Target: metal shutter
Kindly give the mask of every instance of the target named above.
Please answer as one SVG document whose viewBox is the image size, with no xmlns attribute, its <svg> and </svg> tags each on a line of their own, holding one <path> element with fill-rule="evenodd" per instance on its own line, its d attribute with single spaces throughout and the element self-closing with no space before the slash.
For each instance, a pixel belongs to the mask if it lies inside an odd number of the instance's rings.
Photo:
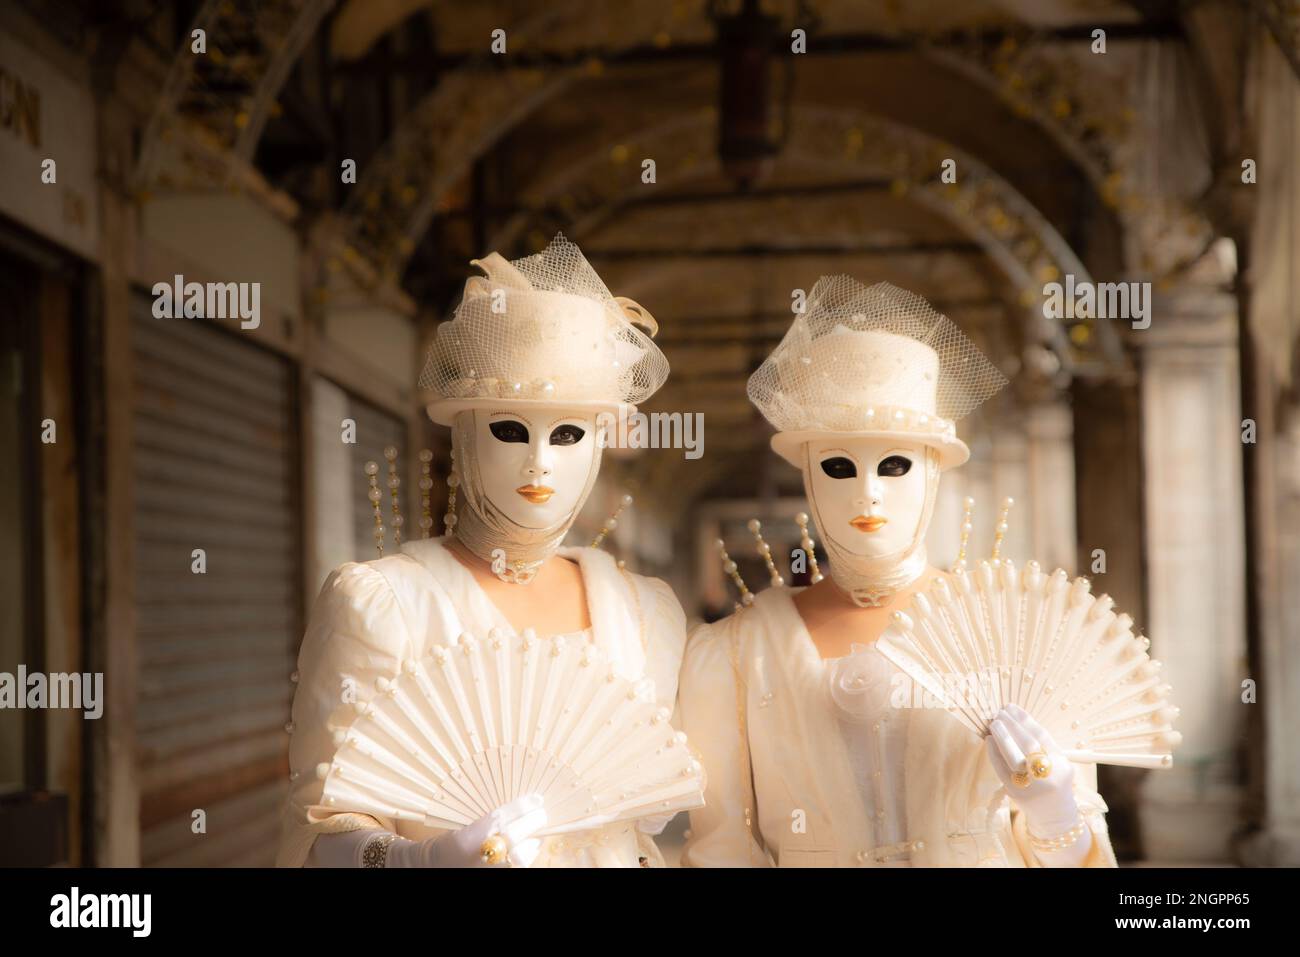
<svg viewBox="0 0 1300 957">
<path fill-rule="evenodd" d="M 399 507 L 404 518 L 403 541 L 419 536 L 420 499 L 419 488 L 411 488 L 405 424 L 401 420 L 349 394 L 348 399 L 348 414 L 356 423 L 356 442 L 351 448 L 351 465 L 353 469 L 353 487 L 359 491 L 353 498 L 356 552 L 354 560 L 365 561 L 377 557 L 374 542 L 374 509 L 368 498 L 369 482 L 364 472 L 365 463 L 372 460 L 379 465 L 378 481 L 382 492 L 382 519 L 386 530 L 384 545 L 386 555 L 394 553 L 392 527 L 391 497 L 388 485 L 388 464 L 383 454 L 385 447 L 392 445 L 398 449 L 397 467 L 401 485 L 399 489 Z"/>
<path fill-rule="evenodd" d="M 301 628 L 299 525 L 292 369 L 285 360 L 201 319 L 155 319 L 147 296 L 134 302 L 135 423 L 134 446 L 139 678 L 137 728 L 141 785 L 141 860 L 144 865 L 271 865 L 277 841 L 280 806 L 287 786 L 287 733 L 295 652 Z M 206 549 L 207 574 L 193 574 L 191 553 L 194 548 Z M 206 834 L 191 832 L 192 811 L 206 811 Z"/>
</svg>

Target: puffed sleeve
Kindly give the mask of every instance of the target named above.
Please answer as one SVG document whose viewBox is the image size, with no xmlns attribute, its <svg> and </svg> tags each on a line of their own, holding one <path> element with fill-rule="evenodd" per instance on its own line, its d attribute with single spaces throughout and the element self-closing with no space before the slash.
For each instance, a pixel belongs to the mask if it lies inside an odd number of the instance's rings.
<svg viewBox="0 0 1300 957">
<path fill-rule="evenodd" d="M 646 674 L 654 680 L 656 700 L 671 711 L 677 698 L 678 677 L 687 640 L 686 616 L 672 589 L 661 579 L 637 576 L 637 584 L 647 623 Z"/>
<path fill-rule="evenodd" d="M 385 575 L 371 564 L 347 563 L 331 573 L 313 607 L 298 657 L 298 682 L 292 706 L 292 733 L 290 741 L 291 790 L 285 807 L 277 865 L 302 867 L 317 835 L 377 826 L 394 831 L 394 821 L 320 804 L 325 784 L 315 769 L 332 761 L 336 748 L 333 729 L 347 726 L 356 712 L 356 703 L 364 703 L 373 692 L 376 678 L 397 676 L 401 663 L 411 657 L 411 640 L 394 591 Z"/>
<path fill-rule="evenodd" d="M 748 745 L 742 738 L 738 706 L 744 702 L 744 688 L 738 685 L 732 658 L 735 629 L 734 619 L 713 625 L 698 625 L 690 635 L 680 677 L 678 716 L 690 743 L 698 752 L 706 774 L 705 806 L 690 812 L 690 836 L 681 855 L 682 867 L 728 867 L 769 866 L 771 862 L 754 837 L 746 820 L 747 811 L 757 828 L 756 805 L 750 771 Z"/>
<path fill-rule="evenodd" d="M 1074 767 L 1074 791 L 1077 805 L 1092 834 L 1092 846 L 1079 867 L 1118 867 L 1117 862 L 1109 836 L 1105 815 L 1108 809 L 1097 788 L 1097 768 L 1095 764 L 1075 762 Z M 1018 848 L 1027 866 L 1033 867 L 1042 866 L 1032 849 L 1027 830 L 1027 820 L 1023 813 L 1012 811 L 1012 832 Z"/>
</svg>

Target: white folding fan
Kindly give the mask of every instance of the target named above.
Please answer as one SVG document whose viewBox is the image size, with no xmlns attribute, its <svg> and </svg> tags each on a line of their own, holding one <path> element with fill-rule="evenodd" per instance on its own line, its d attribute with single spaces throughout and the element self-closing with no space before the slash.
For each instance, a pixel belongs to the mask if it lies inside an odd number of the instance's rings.
<svg viewBox="0 0 1300 957">
<path fill-rule="evenodd" d="M 669 711 L 655 704 L 649 680 L 631 681 L 617 674 L 595 646 L 561 637 L 539 639 L 528 629 L 519 637 L 492 632 L 485 642 L 465 634 L 454 644 L 435 646 L 423 659 L 407 663 L 397 679 L 379 679 L 373 699 L 359 706 L 359 714 L 347 729 L 335 732 L 339 746 L 332 762 L 317 769 L 325 778 L 325 804 L 419 823 L 435 829 L 457 829 L 522 795 L 541 793 L 549 822 L 542 836 L 598 827 L 607 823 L 703 807 L 703 771 L 686 745 L 685 735 L 671 728 Z"/>
<path fill-rule="evenodd" d="M 1160 680 L 1160 663 L 1148 657 L 1149 639 L 1134 635 L 1130 616 L 1113 612 L 1110 598 L 1091 596 L 1087 579 L 1071 580 L 1063 569 L 1047 575 L 1032 561 L 1019 574 L 1011 561 L 992 559 L 967 570 L 959 563 L 947 578 L 938 577 L 928 594 L 918 592 L 905 612 L 897 612 L 876 644 L 882 654 L 960 721 L 982 737 L 990 732 L 989 722 L 1004 705 L 1016 702 L 1041 724 L 1072 761 L 1155 768 L 1169 766 L 1181 735 L 1171 727 L 1179 711 L 1168 702 L 1169 686 Z"/>
</svg>

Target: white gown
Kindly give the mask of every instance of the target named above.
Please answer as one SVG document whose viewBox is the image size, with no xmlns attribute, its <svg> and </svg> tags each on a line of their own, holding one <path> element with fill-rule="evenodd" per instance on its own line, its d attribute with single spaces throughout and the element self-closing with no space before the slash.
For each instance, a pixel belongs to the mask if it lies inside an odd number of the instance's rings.
<svg viewBox="0 0 1300 957">
<path fill-rule="evenodd" d="M 879 863 L 891 866 L 903 866 L 910 862 L 910 850 L 905 843 L 907 833 L 903 765 L 907 734 L 907 723 L 896 709 L 889 707 L 890 680 L 896 671 L 874 645 L 854 645 L 852 656 L 825 660 L 826 693 L 844 744 L 860 804 L 860 812 L 868 823 L 872 836 L 873 855 Z"/>
<path fill-rule="evenodd" d="M 399 554 L 368 562 L 343 564 L 331 574 L 314 606 L 299 655 L 298 684 L 293 704 L 290 755 L 291 788 L 285 811 L 277 864 L 302 867 L 317 835 L 379 826 L 416 841 L 443 833 L 406 821 L 395 821 L 319 804 L 324 787 L 314 768 L 332 760 L 335 750 L 333 730 L 352 721 L 355 705 L 342 702 L 343 681 L 353 679 L 357 702 L 366 700 L 379 676 L 398 677 L 403 662 L 422 657 L 432 643 L 453 640 L 464 630 L 483 636 L 493 627 L 513 635 L 515 631 L 468 571 L 436 538 L 405 543 Z M 592 625 L 586 634 L 624 677 L 653 679 L 656 701 L 672 710 L 686 634 L 684 613 L 669 587 L 662 581 L 625 572 L 604 550 L 576 547 L 559 549 L 557 554 L 578 561 L 583 577 Z M 630 821 L 591 831 L 546 838 L 534 866 L 663 866 L 663 859 L 653 841 Z"/>
<path fill-rule="evenodd" d="M 701 755 L 708 777 L 705 807 L 691 813 L 691 831 L 681 862 L 686 866 L 1039 866 L 1028 843 L 1023 815 L 1013 811 L 988 760 L 983 741 L 941 709 L 891 708 L 897 672 L 873 646 L 856 646 L 852 657 L 823 661 L 791 599 L 798 589 L 775 587 L 758 594 L 754 604 L 715 624 L 698 626 L 691 635 L 680 679 L 679 714 L 684 732 Z M 1093 835 L 1093 846 L 1083 866 L 1115 866 L 1093 765 L 1075 764 L 1075 796 Z"/>
</svg>

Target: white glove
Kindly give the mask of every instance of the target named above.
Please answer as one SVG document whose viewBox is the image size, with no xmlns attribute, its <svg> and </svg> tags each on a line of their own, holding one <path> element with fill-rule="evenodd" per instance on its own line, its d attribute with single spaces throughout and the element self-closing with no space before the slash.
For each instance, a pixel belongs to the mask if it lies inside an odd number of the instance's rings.
<svg viewBox="0 0 1300 957">
<path fill-rule="evenodd" d="M 541 795 L 528 795 L 502 806 L 464 828 L 418 842 L 395 836 L 387 849 L 385 868 L 410 867 L 450 868 L 490 866 L 483 861 L 481 847 L 488 838 L 498 834 L 504 838 L 508 849 L 507 858 L 497 866 L 530 867 L 540 852 L 541 840 L 532 836 L 546 825 L 547 817 Z M 319 835 L 315 841 L 306 865 L 316 867 L 345 866 L 361 866 L 366 846 L 378 835 L 392 834 L 381 829 L 369 828 L 344 833 Z"/>
<path fill-rule="evenodd" d="M 640 832 L 653 837 L 661 834 L 666 827 L 675 817 L 678 812 L 671 812 L 663 814 L 648 816 L 637 820 L 637 828 Z"/>
<path fill-rule="evenodd" d="M 540 852 L 540 839 L 531 836 L 548 824 L 541 795 L 534 794 L 518 798 L 459 830 L 418 842 L 398 840 L 389 848 L 386 867 L 427 867 L 450 868 L 490 866 L 483 861 L 481 847 L 488 838 L 500 834 L 506 841 L 508 864 L 517 867 L 529 867 Z"/>
<path fill-rule="evenodd" d="M 1031 835 L 1048 838 L 1063 834 L 1079 823 L 1081 819 L 1073 790 L 1074 772 L 1073 765 L 1046 730 L 1020 706 L 1011 704 L 1001 710 L 991 723 L 991 733 L 986 739 L 988 755 L 994 770 L 1014 804 L 1025 816 Z M 1050 866 L 1075 866 L 1085 858 L 1091 846 L 1091 831 L 1067 847 L 1049 851 L 1034 850 L 1041 862 Z M 1050 764 L 1050 773 L 1044 778 L 1030 777 L 1028 787 L 1020 787 L 1013 782 L 1013 770 L 1027 769 L 1026 755 L 1044 751 Z"/>
</svg>

